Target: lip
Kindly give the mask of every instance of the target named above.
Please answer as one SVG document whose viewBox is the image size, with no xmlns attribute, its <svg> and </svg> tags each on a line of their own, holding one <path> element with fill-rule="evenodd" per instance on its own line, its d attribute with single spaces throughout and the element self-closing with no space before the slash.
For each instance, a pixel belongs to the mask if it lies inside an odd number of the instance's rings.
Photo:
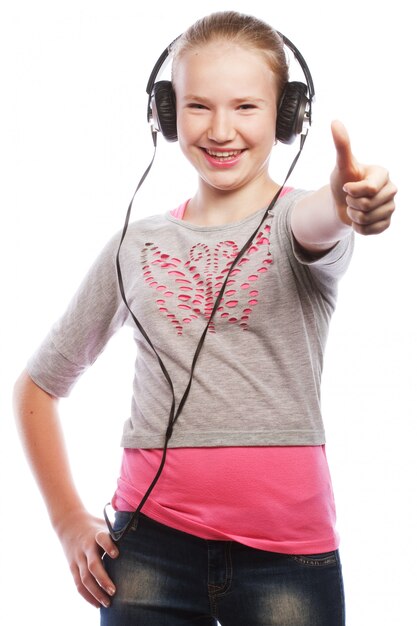
<svg viewBox="0 0 417 626">
<path fill-rule="evenodd" d="M 225 158 L 209 154 L 206 148 L 201 148 L 203 154 L 207 162 L 212 166 L 218 168 L 228 168 L 236 166 L 241 160 L 246 150 L 242 149 L 236 155 Z M 231 152 L 235 152 L 237 150 L 229 149 L 223 149 L 213 148 L 212 151 L 214 152 L 227 154 Z"/>
</svg>

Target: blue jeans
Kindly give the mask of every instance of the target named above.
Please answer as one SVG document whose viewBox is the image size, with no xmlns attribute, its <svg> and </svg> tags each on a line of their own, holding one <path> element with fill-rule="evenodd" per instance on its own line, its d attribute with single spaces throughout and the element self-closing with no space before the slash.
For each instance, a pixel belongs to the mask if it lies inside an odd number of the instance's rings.
<svg viewBox="0 0 417 626">
<path fill-rule="evenodd" d="M 217 621 L 223 626 L 341 626 L 345 625 L 343 583 L 338 551 L 316 555 L 286 555 L 258 550 L 230 541 L 205 540 L 160 524 L 141 515 L 137 528 L 132 528 L 119 543 L 120 555 L 116 560 L 104 557 L 105 567 L 118 589 L 109 609 L 101 608 L 101 626 L 215 626 Z M 130 513 L 117 513 L 115 528 L 121 528 L 129 518 Z"/>
</svg>

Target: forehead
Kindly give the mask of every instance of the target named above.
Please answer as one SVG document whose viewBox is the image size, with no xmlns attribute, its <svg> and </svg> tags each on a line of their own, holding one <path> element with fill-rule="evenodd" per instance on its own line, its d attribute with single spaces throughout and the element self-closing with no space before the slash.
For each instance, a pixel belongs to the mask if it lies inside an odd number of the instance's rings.
<svg viewBox="0 0 417 626">
<path fill-rule="evenodd" d="M 272 90 L 276 95 L 276 78 L 264 53 L 257 49 L 230 42 L 221 41 L 213 42 L 184 51 L 174 64 L 173 79 L 177 96 L 199 87 L 201 89 L 246 89 L 255 92 Z"/>
</svg>

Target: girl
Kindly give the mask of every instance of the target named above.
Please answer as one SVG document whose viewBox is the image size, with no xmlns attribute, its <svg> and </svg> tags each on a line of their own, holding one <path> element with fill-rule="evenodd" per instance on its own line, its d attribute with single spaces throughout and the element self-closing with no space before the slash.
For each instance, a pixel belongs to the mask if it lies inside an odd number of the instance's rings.
<svg viewBox="0 0 417 626">
<path fill-rule="evenodd" d="M 174 128 L 183 152 L 199 174 L 197 192 L 177 209 L 131 224 L 118 253 L 120 234 L 110 241 L 89 272 L 67 310 L 29 362 L 16 387 L 16 411 L 22 439 L 81 596 L 102 610 L 102 625 L 215 625 L 331 626 L 344 625 L 344 599 L 333 496 L 325 452 L 324 432 L 320 411 L 320 380 L 324 347 L 338 283 L 352 255 L 353 231 L 364 235 L 382 233 L 390 224 L 396 190 L 384 168 L 359 164 L 352 155 L 346 130 L 339 122 L 331 124 L 337 161 L 328 184 L 314 193 L 283 188 L 269 175 L 268 164 L 280 121 L 280 103 L 289 78 L 282 41 L 278 33 L 258 19 L 227 11 L 201 19 L 176 41 L 172 54 Z M 137 352 L 131 416 L 124 426 L 122 442 L 124 450 L 121 472 L 113 502 L 117 518 L 110 534 L 104 521 L 89 515 L 73 484 L 59 424 L 57 398 L 66 396 L 77 379 L 102 351 L 112 334 L 125 323 L 133 326 Z M 162 461 L 166 465 L 149 495 Z M 131 515 L 148 494 L 139 516 Z"/>
</svg>

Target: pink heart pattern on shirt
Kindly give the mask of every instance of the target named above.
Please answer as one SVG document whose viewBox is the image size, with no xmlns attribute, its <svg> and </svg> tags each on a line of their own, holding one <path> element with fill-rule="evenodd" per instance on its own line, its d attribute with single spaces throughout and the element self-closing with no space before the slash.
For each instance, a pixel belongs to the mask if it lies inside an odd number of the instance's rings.
<svg viewBox="0 0 417 626">
<path fill-rule="evenodd" d="M 156 304 L 160 313 L 166 317 L 178 335 L 182 335 L 186 326 L 201 317 L 208 320 L 217 297 L 231 264 L 239 252 L 237 244 L 231 240 L 218 242 L 213 249 L 203 243 L 198 243 L 191 247 L 186 261 L 162 251 L 157 243 L 147 242 L 141 252 L 141 262 L 143 277 L 147 286 L 157 292 Z M 209 327 L 209 332 L 215 333 L 215 321 L 217 316 L 229 323 L 238 325 L 244 331 L 248 330 L 250 316 L 259 301 L 259 282 L 268 270 L 273 260 L 269 248 L 270 224 L 265 224 L 246 253 L 232 271 L 227 281 L 226 288 L 218 309 Z"/>
</svg>

